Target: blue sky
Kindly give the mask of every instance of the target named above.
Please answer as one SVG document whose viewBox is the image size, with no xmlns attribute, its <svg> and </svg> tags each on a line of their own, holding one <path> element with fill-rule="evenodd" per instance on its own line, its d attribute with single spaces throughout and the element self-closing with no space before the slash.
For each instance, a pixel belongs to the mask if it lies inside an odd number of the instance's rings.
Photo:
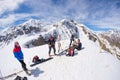
<svg viewBox="0 0 120 80">
<path fill-rule="evenodd" d="M 119 29 L 120 31 L 120 0 L 0 0 L 0 29 L 2 29 L 9 26 L 16 25 L 17 25 L 32 18 L 36 19 L 40 19 L 41 21 L 50 22 L 55 22 L 60 21 L 60 20 L 65 18 L 67 19 L 71 19 L 76 20 L 76 21 L 84 24 L 91 29 L 97 31 L 101 30 L 105 31 L 111 29 Z"/>
</svg>

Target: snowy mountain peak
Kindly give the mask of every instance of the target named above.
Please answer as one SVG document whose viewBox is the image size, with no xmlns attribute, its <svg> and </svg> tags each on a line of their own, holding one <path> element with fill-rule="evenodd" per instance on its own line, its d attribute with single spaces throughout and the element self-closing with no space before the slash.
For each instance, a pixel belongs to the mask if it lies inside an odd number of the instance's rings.
<svg viewBox="0 0 120 80">
<path fill-rule="evenodd" d="M 1 45 L 5 43 L 5 44 L 7 43 L 8 45 L 11 41 L 19 36 L 26 35 L 31 35 L 32 37 L 32 34 L 37 34 L 42 35 L 45 40 L 47 40 L 50 35 L 52 35 L 57 38 L 58 34 L 62 35 L 61 39 L 63 40 L 68 39 L 70 38 L 72 34 L 76 34 L 76 37 L 79 37 L 78 25 L 77 27 L 76 24 L 72 23 L 74 22 L 69 20 L 64 19 L 59 22 L 55 23 L 57 24 L 50 25 L 42 23 L 40 20 L 32 19 L 31 19 L 27 21 L 22 24 L 19 25 L 14 27 L 11 27 L 3 31 L 5 34 L 3 37 L 1 34 L 0 39 Z"/>
<path fill-rule="evenodd" d="M 118 30 L 110 30 L 107 32 L 105 33 L 112 34 L 119 34 L 120 36 L 120 31 Z"/>
<path fill-rule="evenodd" d="M 21 24 L 17 26 L 13 26 L 5 29 L 0 32 L 1 33 L 0 36 L 0 46 L 2 46 L 6 44 L 8 44 L 13 40 L 18 37 L 24 35 L 31 35 L 40 33 L 47 30 L 47 28 L 45 28 L 49 25 L 47 24 L 45 24 L 40 21 L 40 20 L 31 19 L 27 21 L 22 24 Z"/>
<path fill-rule="evenodd" d="M 67 20 L 68 19 L 63 19 L 59 22 L 63 22 Z"/>
<path fill-rule="evenodd" d="M 44 25 L 44 23 L 39 20 L 35 19 L 31 19 L 19 25 L 22 26 L 29 26 L 27 27 L 31 26 L 38 27 L 41 25 Z"/>
<path fill-rule="evenodd" d="M 75 21 L 73 20 L 62 19 L 60 22 L 64 24 L 67 23 L 73 23 Z"/>
<path fill-rule="evenodd" d="M 94 41 L 92 42 L 96 42 L 96 40 L 99 44 L 97 45 L 105 44 L 107 43 L 102 43 L 101 38 L 101 36 L 97 35 L 96 34 L 96 33 L 86 27 L 84 24 L 78 23 L 76 21 L 72 20 L 68 20 L 64 19 L 52 25 L 50 25 L 43 23 L 39 20 L 33 19 L 31 19 L 27 21 L 20 25 L 8 28 L 2 31 L 0 37 L 0 46 L 4 46 L 9 44 L 10 43 L 15 39 L 18 37 L 20 37 L 24 35 L 28 36 L 28 37 L 37 35 L 37 37 L 36 38 L 32 38 L 31 40 L 25 42 L 28 42 L 24 45 L 33 45 L 30 47 L 38 46 L 42 45 L 46 43 L 45 41 L 47 41 L 50 35 L 53 35 L 57 40 L 57 36 L 59 35 L 63 35 L 61 37 L 61 40 L 66 40 L 70 39 L 71 35 L 74 34 L 75 34 L 76 39 L 77 38 L 81 38 L 81 36 L 85 35 L 88 39 Z M 120 32 L 116 30 L 112 31 L 109 31 L 105 33 L 101 33 L 99 34 L 102 35 L 104 34 L 105 37 L 104 37 L 108 44 L 106 45 L 105 46 L 103 49 L 111 53 L 120 52 L 120 50 L 118 49 L 116 48 L 119 48 L 120 48 L 119 43 L 120 45 L 120 39 L 119 35 L 120 37 Z M 113 43 L 116 47 L 115 50 L 116 51 L 109 49 L 113 46 Z M 80 34 L 83 32 L 85 34 Z M 111 47 L 107 47 L 107 46 L 111 46 Z"/>
</svg>

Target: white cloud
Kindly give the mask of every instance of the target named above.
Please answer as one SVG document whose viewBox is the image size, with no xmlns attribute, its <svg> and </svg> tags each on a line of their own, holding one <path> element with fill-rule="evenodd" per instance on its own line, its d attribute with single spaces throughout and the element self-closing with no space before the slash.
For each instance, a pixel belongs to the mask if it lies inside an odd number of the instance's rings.
<svg viewBox="0 0 120 80">
<path fill-rule="evenodd" d="M 0 18 L 0 27 L 4 27 L 3 28 L 7 26 L 13 25 L 15 21 L 19 20 L 23 20 L 24 19 L 25 21 L 26 18 L 30 18 L 31 16 L 36 15 L 37 16 L 39 14 L 9 14 L 9 15 L 3 18 Z"/>
<path fill-rule="evenodd" d="M 18 5 L 24 1 L 22 0 L 0 0 L 0 14 L 4 14 L 3 13 L 8 11 L 12 11 L 18 8 Z"/>
<path fill-rule="evenodd" d="M 118 0 L 109 0 L 111 1 L 103 0 L 73 0 L 75 1 L 69 0 L 57 0 L 60 1 L 56 4 L 51 0 L 3 0 L 1 1 L 0 2 L 0 14 L 1 14 L 7 11 L 11 11 L 11 12 L 18 8 L 20 3 L 24 2 L 23 4 L 26 6 L 30 7 L 31 11 L 32 9 L 31 13 L 27 14 L 19 13 L 15 14 L 17 13 L 8 14 L 8 16 L 4 17 L 3 16 L 0 20 L 0 26 L 3 25 L 12 24 L 16 21 L 22 19 L 30 18 L 31 16 L 35 16 L 41 18 L 41 20 L 48 21 L 59 21 L 59 20 L 64 18 L 73 19 L 83 23 L 85 22 L 90 24 L 91 25 L 101 28 L 117 28 L 117 30 L 120 26 L 120 22 L 119 24 L 120 18 L 120 8 L 116 8 L 116 3 L 120 3 L 120 1 Z M 2 4 L 4 5 L 1 5 Z"/>
<path fill-rule="evenodd" d="M 0 27 L 4 27 L 6 25 L 13 23 L 15 20 L 15 16 L 14 15 L 10 15 L 4 18 L 0 19 Z"/>
</svg>

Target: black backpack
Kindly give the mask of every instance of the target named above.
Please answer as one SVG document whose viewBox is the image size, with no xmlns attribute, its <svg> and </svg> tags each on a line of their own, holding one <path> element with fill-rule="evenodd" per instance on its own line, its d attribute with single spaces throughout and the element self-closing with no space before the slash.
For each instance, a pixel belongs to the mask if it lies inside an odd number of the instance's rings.
<svg viewBox="0 0 120 80">
<path fill-rule="evenodd" d="M 28 80 L 27 77 L 24 77 L 18 76 L 13 80 Z"/>
</svg>

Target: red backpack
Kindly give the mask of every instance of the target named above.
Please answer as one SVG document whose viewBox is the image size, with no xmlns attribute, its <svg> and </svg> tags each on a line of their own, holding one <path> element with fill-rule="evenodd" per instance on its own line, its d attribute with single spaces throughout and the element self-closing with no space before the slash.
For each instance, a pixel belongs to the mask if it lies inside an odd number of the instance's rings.
<svg viewBox="0 0 120 80">
<path fill-rule="evenodd" d="M 34 56 L 32 62 L 36 62 L 39 61 L 39 57 L 38 56 Z"/>
<path fill-rule="evenodd" d="M 71 56 L 73 55 L 73 49 L 71 47 L 68 51 L 68 55 Z"/>
</svg>

